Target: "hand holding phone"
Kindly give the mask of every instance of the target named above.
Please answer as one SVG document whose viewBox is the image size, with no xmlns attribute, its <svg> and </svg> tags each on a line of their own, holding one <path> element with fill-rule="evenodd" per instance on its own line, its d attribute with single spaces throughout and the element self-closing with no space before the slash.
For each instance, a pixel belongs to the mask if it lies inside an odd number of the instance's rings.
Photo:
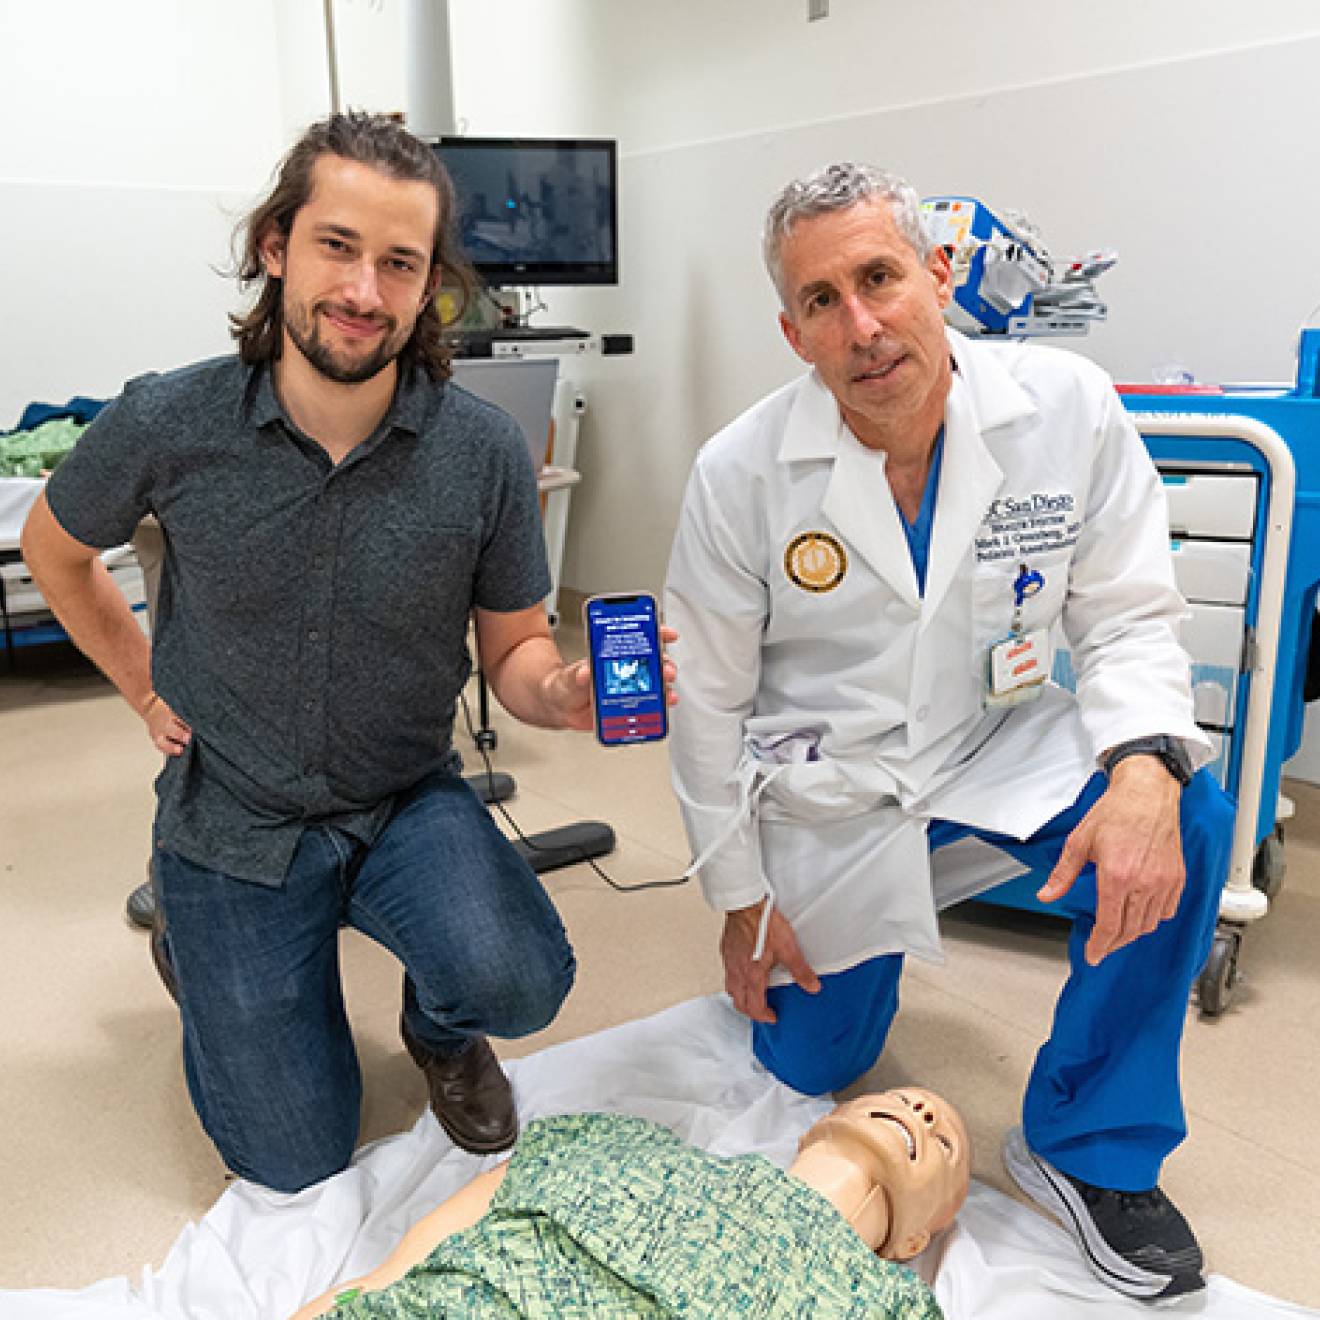
<svg viewBox="0 0 1320 1320">
<path fill-rule="evenodd" d="M 653 596 L 646 593 L 600 595 L 589 599 L 583 609 L 592 679 L 595 729 L 598 740 L 605 746 L 662 740 L 668 733 L 667 704 L 657 604 Z"/>
</svg>

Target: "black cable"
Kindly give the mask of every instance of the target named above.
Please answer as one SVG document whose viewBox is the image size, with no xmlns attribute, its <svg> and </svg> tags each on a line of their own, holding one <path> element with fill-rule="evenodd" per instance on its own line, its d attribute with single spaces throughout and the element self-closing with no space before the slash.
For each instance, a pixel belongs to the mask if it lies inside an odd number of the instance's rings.
<svg viewBox="0 0 1320 1320">
<path fill-rule="evenodd" d="M 558 851 L 539 847 L 525 834 L 502 803 L 495 800 L 493 766 L 488 752 L 477 737 L 466 695 L 460 691 L 460 698 L 468 733 L 481 755 L 485 766 L 490 803 L 497 809 L 522 843 L 533 852 Z M 646 890 L 676 887 L 689 883 L 691 877 L 686 875 L 673 878 L 639 882 L 635 884 L 623 884 L 615 880 L 602 869 L 593 858 L 584 858 L 585 863 L 610 887 L 620 893 L 633 893 Z"/>
</svg>

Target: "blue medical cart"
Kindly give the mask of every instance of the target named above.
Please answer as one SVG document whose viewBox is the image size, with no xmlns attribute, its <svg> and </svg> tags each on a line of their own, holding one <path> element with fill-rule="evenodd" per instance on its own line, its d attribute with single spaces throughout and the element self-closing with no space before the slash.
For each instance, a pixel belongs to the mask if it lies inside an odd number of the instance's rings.
<svg viewBox="0 0 1320 1320">
<path fill-rule="evenodd" d="M 1288 387 L 1235 387 L 1161 391 L 1131 386 L 1120 391 L 1166 483 L 1175 569 L 1192 612 L 1183 637 L 1190 654 L 1197 719 L 1217 744 L 1212 769 L 1238 804 L 1237 826 L 1214 947 L 1197 984 L 1201 1012 L 1215 1017 L 1227 1007 L 1236 981 L 1244 927 L 1265 914 L 1283 879 L 1283 821 L 1279 818 L 1281 765 L 1297 750 L 1303 732 L 1303 692 L 1320 576 L 1320 329 L 1301 333 L 1295 385 Z M 1041 879 L 1027 874 L 1008 881 L 981 897 L 992 903 L 1049 912 L 1033 897 Z M 1056 659 L 1055 678 L 1066 684 L 1070 678 L 1070 658 L 1065 651 Z"/>
</svg>

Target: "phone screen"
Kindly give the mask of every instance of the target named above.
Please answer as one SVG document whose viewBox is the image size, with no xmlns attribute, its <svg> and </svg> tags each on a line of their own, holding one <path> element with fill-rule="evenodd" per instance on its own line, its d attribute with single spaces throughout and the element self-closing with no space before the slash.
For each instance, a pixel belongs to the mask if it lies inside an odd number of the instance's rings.
<svg viewBox="0 0 1320 1320">
<path fill-rule="evenodd" d="M 591 657 L 597 738 L 605 745 L 661 740 L 667 735 L 667 716 L 656 601 L 648 594 L 593 597 L 586 604 L 587 641 Z"/>
</svg>

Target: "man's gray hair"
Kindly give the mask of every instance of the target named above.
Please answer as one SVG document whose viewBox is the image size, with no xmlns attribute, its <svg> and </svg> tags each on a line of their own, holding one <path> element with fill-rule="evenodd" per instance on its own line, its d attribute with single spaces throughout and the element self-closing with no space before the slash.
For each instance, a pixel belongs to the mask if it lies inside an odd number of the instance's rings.
<svg viewBox="0 0 1320 1320">
<path fill-rule="evenodd" d="M 783 287 L 782 244 L 797 222 L 803 219 L 845 210 L 872 200 L 882 200 L 889 204 L 897 228 L 923 262 L 933 248 L 921 220 L 920 197 L 912 185 L 899 176 L 868 165 L 843 162 L 827 166 L 788 184 L 775 199 L 767 214 L 763 235 L 763 254 L 766 266 L 784 305 L 788 305 L 788 291 Z"/>
</svg>

